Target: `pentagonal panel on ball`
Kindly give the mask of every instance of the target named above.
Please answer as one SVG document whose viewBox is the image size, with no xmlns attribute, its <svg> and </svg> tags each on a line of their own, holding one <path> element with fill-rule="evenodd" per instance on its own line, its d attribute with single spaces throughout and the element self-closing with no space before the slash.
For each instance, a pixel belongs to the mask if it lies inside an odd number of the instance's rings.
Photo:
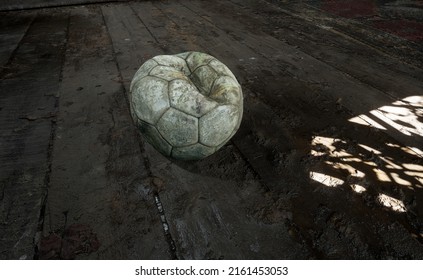
<svg viewBox="0 0 423 280">
<path fill-rule="evenodd" d="M 199 142 L 207 146 L 213 146 L 211 147 L 219 146 L 224 143 L 238 126 L 240 121 L 239 112 L 238 108 L 232 105 L 223 105 L 216 108 L 205 115 L 199 119 Z"/>
<path fill-rule="evenodd" d="M 200 117 L 207 113 L 218 105 L 215 101 L 208 98 L 201 94 L 198 90 L 190 81 L 186 80 L 177 79 L 170 82 L 169 87 L 169 91 L 170 105 L 174 108 L 178 109 L 188 114 L 196 117 Z"/>
<path fill-rule="evenodd" d="M 165 112 L 158 122 L 156 126 L 162 135 L 172 146 L 177 147 L 185 146 L 193 144 L 198 142 L 198 119 L 174 108 L 171 108 Z"/>
<path fill-rule="evenodd" d="M 161 79 L 149 76 L 147 76 L 140 80 L 134 85 L 133 90 L 131 96 L 131 101 L 134 111 L 138 118 L 144 121 L 154 125 L 165 111 L 170 107 L 170 105 L 167 90 L 168 92 L 168 83 Z"/>
</svg>

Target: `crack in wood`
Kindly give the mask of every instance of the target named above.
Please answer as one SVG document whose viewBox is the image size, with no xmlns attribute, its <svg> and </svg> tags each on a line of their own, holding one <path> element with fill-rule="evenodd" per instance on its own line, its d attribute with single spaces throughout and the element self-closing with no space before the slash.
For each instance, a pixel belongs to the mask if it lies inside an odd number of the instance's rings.
<svg viewBox="0 0 423 280">
<path fill-rule="evenodd" d="M 47 170 L 45 174 L 44 182 L 44 186 L 45 190 L 41 200 L 41 204 L 39 217 L 38 222 L 37 231 L 34 238 L 34 254 L 33 259 L 39 259 L 40 255 L 40 243 L 44 229 L 45 214 L 47 206 L 48 196 L 48 191 L 50 184 L 50 177 L 52 170 L 52 159 L 54 143 L 56 135 L 57 125 L 57 114 L 55 113 L 44 118 L 51 118 L 51 130 L 47 153 Z M 68 12 L 67 18 L 65 42 L 61 59 L 61 66 L 59 77 L 59 81 L 61 81 L 63 76 L 63 66 L 65 61 L 67 45 L 69 40 L 70 15 Z M 55 112 L 59 112 L 59 98 L 56 94 L 55 98 L 54 109 Z M 64 213 L 67 219 L 67 214 Z M 64 227 L 66 227 L 66 223 Z"/>
<path fill-rule="evenodd" d="M 169 225 L 166 218 L 163 206 L 161 202 L 160 197 L 158 193 L 157 192 L 154 196 L 155 202 L 159 213 L 165 236 L 169 246 L 169 250 L 172 259 L 178 259 L 176 249 L 175 243 L 173 239 L 169 229 Z"/>
</svg>

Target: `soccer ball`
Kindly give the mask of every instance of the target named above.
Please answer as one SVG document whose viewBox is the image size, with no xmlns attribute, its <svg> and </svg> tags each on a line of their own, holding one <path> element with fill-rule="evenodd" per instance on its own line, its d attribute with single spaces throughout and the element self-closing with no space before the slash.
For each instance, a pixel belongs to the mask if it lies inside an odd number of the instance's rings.
<svg viewBox="0 0 423 280">
<path fill-rule="evenodd" d="M 149 143 L 164 155 L 177 159 L 190 160 L 202 159 L 212 154 L 223 146 L 237 131 L 241 122 L 243 110 L 243 99 L 241 87 L 232 73 L 225 65 L 210 55 L 198 52 L 187 52 L 174 55 L 160 55 L 146 61 L 139 69 L 134 76 L 130 86 L 130 110 L 134 122 Z"/>
</svg>

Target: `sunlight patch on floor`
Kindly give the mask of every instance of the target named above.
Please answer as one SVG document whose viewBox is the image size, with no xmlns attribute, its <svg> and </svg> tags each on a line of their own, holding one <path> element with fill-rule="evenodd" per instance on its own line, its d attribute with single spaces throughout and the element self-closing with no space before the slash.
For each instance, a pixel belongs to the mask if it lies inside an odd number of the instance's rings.
<svg viewBox="0 0 423 280">
<path fill-rule="evenodd" d="M 423 136 L 423 124 L 421 121 L 421 117 L 423 117 L 423 96 L 411 96 L 401 100 L 393 102 L 392 105 L 387 106 L 383 106 L 375 110 L 370 111 L 370 114 L 377 118 L 379 122 L 375 122 L 385 129 L 387 125 L 395 129 L 408 136 L 416 135 Z M 367 121 L 372 118 L 366 118 Z M 352 118 L 351 121 L 356 118 Z"/>
<path fill-rule="evenodd" d="M 403 143 L 402 139 L 416 147 L 407 146 L 400 143 L 385 143 L 385 146 L 372 147 L 372 142 L 358 143 L 352 140 L 318 135 L 313 137 L 311 145 L 311 154 L 314 160 L 309 172 L 310 179 L 327 187 L 335 188 L 348 187 L 357 194 L 362 194 L 370 189 L 374 190 L 391 189 L 395 194 L 397 188 L 401 187 L 411 190 L 423 187 L 423 166 L 413 162 L 403 162 L 404 156 L 398 156 L 396 152 L 401 151 L 413 156 L 423 157 L 422 146 L 423 138 L 423 96 L 416 95 L 399 100 L 371 111 L 367 114 L 363 114 L 349 119 L 350 122 L 386 131 L 390 135 L 401 135 L 398 140 Z M 396 212 L 406 212 L 407 208 L 401 200 L 383 193 L 372 195 L 377 203 Z M 413 138 L 403 138 L 407 136 Z"/>
<path fill-rule="evenodd" d="M 378 197 L 378 202 L 382 205 L 386 207 L 391 209 L 396 212 L 405 212 L 407 211 L 405 206 L 403 202 L 400 200 L 392 197 L 385 194 L 379 194 Z"/>
<path fill-rule="evenodd" d="M 338 178 L 321 173 L 312 171 L 311 173 L 310 171 L 310 179 L 311 179 L 324 185 L 328 187 L 336 187 L 344 184 L 344 181 Z"/>
<path fill-rule="evenodd" d="M 423 96 L 411 96 L 394 102 L 390 105 L 384 106 L 371 111 L 367 114 L 361 114 L 349 119 L 350 122 L 372 127 L 382 130 L 394 129 L 399 132 L 407 136 L 413 137 L 418 136 L 423 137 Z M 418 147 L 406 147 L 408 153 L 410 150 L 423 157 L 423 151 Z"/>
<path fill-rule="evenodd" d="M 312 142 L 312 146 L 310 154 L 316 158 L 317 160 L 311 168 L 309 172 L 309 178 L 313 181 L 330 188 L 349 187 L 357 194 L 362 194 L 368 190 L 373 185 L 375 180 L 386 186 L 401 186 L 410 189 L 423 188 L 423 166 L 409 162 L 399 162 L 394 158 L 367 144 L 355 143 L 337 138 L 322 136 L 314 136 Z M 407 210 L 403 202 L 399 199 L 384 194 L 380 194 L 375 197 L 376 202 L 385 207 L 397 212 L 406 212 Z M 386 143 L 391 148 L 401 149 L 399 145 Z"/>
</svg>

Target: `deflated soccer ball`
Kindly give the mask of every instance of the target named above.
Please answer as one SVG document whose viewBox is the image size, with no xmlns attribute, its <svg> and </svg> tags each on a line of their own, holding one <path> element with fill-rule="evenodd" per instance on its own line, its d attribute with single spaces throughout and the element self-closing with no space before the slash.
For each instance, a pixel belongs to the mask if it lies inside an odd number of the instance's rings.
<svg viewBox="0 0 423 280">
<path fill-rule="evenodd" d="M 146 61 L 135 74 L 130 86 L 130 107 L 133 120 L 147 141 L 164 155 L 177 159 L 192 160 L 201 159 L 212 154 L 223 146 L 237 131 L 241 122 L 243 110 L 243 99 L 241 87 L 232 73 L 225 65 L 210 55 L 198 52 L 187 52 L 174 55 L 160 55 Z"/>
</svg>

